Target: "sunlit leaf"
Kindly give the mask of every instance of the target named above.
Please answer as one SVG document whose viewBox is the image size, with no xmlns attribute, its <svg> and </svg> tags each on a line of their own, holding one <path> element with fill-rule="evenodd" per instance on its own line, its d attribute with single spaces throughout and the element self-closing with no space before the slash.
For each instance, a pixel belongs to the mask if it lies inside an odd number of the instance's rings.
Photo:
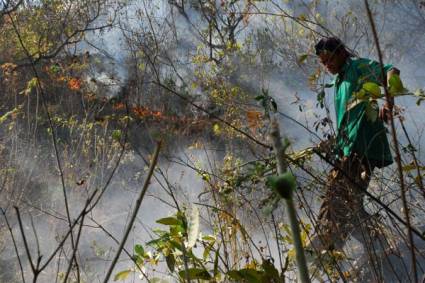
<svg viewBox="0 0 425 283">
<path fill-rule="evenodd" d="M 144 249 L 143 246 L 139 245 L 135 245 L 134 249 L 136 254 L 143 256 L 145 252 L 144 253 Z"/>
<path fill-rule="evenodd" d="M 8 119 L 6 118 L 12 117 L 12 116 L 17 114 L 21 108 L 20 107 L 16 107 L 12 110 L 7 112 L 1 116 L 0 117 L 0 124 L 6 121 Z"/>
<path fill-rule="evenodd" d="M 310 159 L 313 155 L 314 154 L 314 150 L 313 147 L 310 147 L 303 150 L 291 153 L 292 154 L 288 154 L 288 155 L 291 159 L 295 161 L 302 160 Z"/>
<path fill-rule="evenodd" d="M 388 81 L 389 89 L 391 94 L 394 95 L 398 93 L 403 92 L 404 88 L 403 84 L 398 74 L 392 74 Z"/>
<path fill-rule="evenodd" d="M 361 100 L 367 100 L 369 98 L 368 93 L 369 92 L 366 92 L 363 88 L 358 91 L 359 92 L 354 92 L 353 95 L 356 99 Z"/>
<path fill-rule="evenodd" d="M 363 84 L 362 88 L 370 94 L 372 98 L 376 99 L 382 97 L 381 90 L 379 85 L 373 82 L 367 82 Z"/>
<path fill-rule="evenodd" d="M 124 270 L 119 272 L 115 275 L 114 280 L 115 281 L 119 281 L 127 279 L 130 274 L 131 274 L 132 270 Z"/>
<path fill-rule="evenodd" d="M 164 217 L 166 218 L 162 218 L 156 221 L 157 223 L 165 225 L 182 225 L 182 222 L 179 220 L 173 217 Z"/>
<path fill-rule="evenodd" d="M 213 133 L 216 135 L 220 135 L 221 133 L 221 128 L 219 124 L 217 123 L 216 122 L 213 126 Z"/>
</svg>

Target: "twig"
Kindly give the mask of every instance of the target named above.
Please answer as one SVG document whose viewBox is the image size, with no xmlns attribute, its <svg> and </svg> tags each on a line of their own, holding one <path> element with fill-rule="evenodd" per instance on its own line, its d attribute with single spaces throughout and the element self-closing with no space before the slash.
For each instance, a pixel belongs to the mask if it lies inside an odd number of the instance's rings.
<svg viewBox="0 0 425 283">
<path fill-rule="evenodd" d="M 134 208 L 128 224 L 127 228 L 124 233 L 124 235 L 119 246 L 115 256 L 110 265 L 103 282 L 107 283 L 118 260 L 122 250 L 124 247 L 126 241 L 131 230 L 144 197 L 150 183 L 151 175 L 152 177 L 157 162 L 161 145 L 161 142 L 158 142 L 157 146 L 154 153 L 149 170 L 142 189 L 139 195 Z"/>
<path fill-rule="evenodd" d="M 83 214 L 81 218 L 81 222 L 78 230 L 76 239 L 75 246 L 73 249 L 73 250 L 70 262 L 68 266 L 68 268 L 64 277 L 63 282 L 66 283 L 70 274 L 73 264 L 74 261 L 76 261 L 76 255 L 78 248 L 78 246 L 82 232 L 82 228 L 84 223 L 85 214 Z"/>
<path fill-rule="evenodd" d="M 22 221 L 19 210 L 20 209 L 16 206 L 14 206 L 15 211 L 17 215 L 20 232 L 23 239 L 25 251 L 27 255 L 28 259 L 30 263 L 31 269 L 33 273 L 34 277 L 34 281 L 35 281 L 38 275 L 39 270 L 37 270 L 35 265 L 34 264 L 28 244 L 25 234 Z"/>
<path fill-rule="evenodd" d="M 136 260 L 124 246 L 123 250 L 129 258 L 131 260 L 132 260 L 138 270 L 140 271 L 143 276 L 148 282 L 149 283 L 151 282 L 147 275 L 140 267 Z M 92 217 L 89 217 L 89 219 L 95 223 L 98 227 L 117 244 L 119 245 L 120 243 L 114 236 Z"/>
<path fill-rule="evenodd" d="M 61 180 L 62 190 L 64 197 L 65 208 L 69 227 L 71 226 L 71 219 L 68 200 L 66 191 L 66 187 L 65 183 L 64 174 L 60 158 L 56 133 L 53 123 L 45 98 L 45 93 L 40 81 L 40 77 L 36 68 L 35 63 L 29 51 L 25 45 L 23 41 L 20 33 L 14 21 L 12 16 L 8 12 L 8 16 L 19 41 L 20 44 L 30 63 L 31 68 L 36 79 L 37 88 L 40 92 L 42 105 L 46 113 L 47 118 L 49 127 L 52 135 L 52 139 L 55 155 L 56 160 Z M 71 245 L 74 250 L 74 240 L 72 230 L 71 231 Z M 78 264 L 76 261 L 75 263 L 78 270 Z"/>
<path fill-rule="evenodd" d="M 25 283 L 25 280 L 23 268 L 19 253 L 13 232 L 5 212 L 4 210 L 0 208 L 1 211 L 5 219 L 6 225 L 8 229 L 11 236 L 15 252 L 17 256 L 19 266 L 22 279 L 22 282 Z"/>
<path fill-rule="evenodd" d="M 78 216 L 71 225 L 66 234 L 64 235 L 62 240 L 61 240 L 56 248 L 48 258 L 44 264 L 40 267 L 40 271 L 44 270 L 53 259 L 57 253 L 63 246 L 74 227 L 76 226 L 82 217 L 88 213 L 89 213 L 92 208 L 88 208 L 91 202 L 99 190 L 97 189 L 93 191 L 92 195 L 88 198 L 84 207 Z"/>
<path fill-rule="evenodd" d="M 287 197 L 289 198 L 285 198 L 288 216 L 290 223 L 294 245 L 296 253 L 296 260 L 298 268 L 299 279 L 302 283 L 306 283 L 310 282 L 308 270 L 301 239 L 300 234 L 300 229 L 299 229 L 295 206 L 292 197 Z M 285 154 L 281 139 L 279 129 L 279 125 L 276 117 L 273 117 L 271 123 L 271 131 L 270 135 L 273 142 L 273 145 L 276 156 L 278 173 L 283 175 L 286 171 L 288 165 L 284 158 Z"/>
<path fill-rule="evenodd" d="M 284 269 L 283 271 L 283 264 L 282 260 L 281 249 L 279 241 L 279 234 L 277 224 L 275 220 L 274 214 L 272 211 L 272 215 L 271 213 L 273 227 L 275 232 L 276 242 L 277 247 L 278 251 L 279 264 L 281 269 L 281 270 L 282 275 L 285 271 Z"/>
<path fill-rule="evenodd" d="M 419 186 L 423 196 L 425 199 L 425 189 L 424 187 L 422 175 L 420 171 L 419 163 L 412 147 L 412 150 L 409 150 L 410 154 L 412 155 L 413 161 L 417 171 L 417 179 L 418 177 L 417 183 Z M 399 121 L 402 127 L 402 129 L 406 137 L 409 144 L 409 145 L 413 147 L 413 145 L 408 134 L 403 121 L 402 121 L 401 117 L 399 117 Z"/>
<path fill-rule="evenodd" d="M 393 115 L 392 104 L 390 104 L 390 110 L 389 112 L 392 137 L 394 145 L 396 155 L 395 159 L 397 164 L 398 173 L 400 181 L 402 202 L 403 205 L 406 223 L 408 224 L 407 228 L 412 264 L 412 270 L 414 278 L 414 282 L 418 282 L 417 270 L 416 265 L 416 257 L 414 247 L 413 236 L 412 229 L 410 223 L 410 219 L 409 208 L 407 203 L 406 194 L 406 190 L 403 173 L 401 161 L 401 156 L 398 143 Z M 373 17 L 367 0 L 364 0 L 365 5 L 369 21 L 372 29 L 373 35 L 379 58 L 381 73 L 382 84 L 384 88 L 385 95 L 387 102 L 391 102 L 391 97 L 388 91 L 387 84 L 384 75 L 385 73 L 383 63 L 383 58 L 375 25 Z"/>
</svg>

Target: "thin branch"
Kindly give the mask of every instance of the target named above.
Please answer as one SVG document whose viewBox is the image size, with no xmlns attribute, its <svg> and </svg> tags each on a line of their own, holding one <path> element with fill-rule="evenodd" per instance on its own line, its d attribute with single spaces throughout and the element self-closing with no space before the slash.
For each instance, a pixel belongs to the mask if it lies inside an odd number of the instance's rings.
<svg viewBox="0 0 425 283">
<path fill-rule="evenodd" d="M 1 211 L 5 219 L 6 225 L 8 229 L 11 236 L 15 252 L 17 256 L 19 266 L 22 280 L 23 283 L 25 283 L 25 280 L 23 268 L 21 260 L 19 253 L 14 235 L 11 227 L 7 217 L 6 215 L 6 211 L 0 208 Z"/>
<path fill-rule="evenodd" d="M 393 109 L 392 103 L 390 103 L 390 111 L 389 111 L 391 131 L 393 141 L 396 155 L 395 159 L 397 164 L 398 173 L 400 181 L 402 202 L 404 210 L 404 214 L 407 225 L 408 234 L 410 250 L 411 253 L 412 267 L 414 282 L 418 282 L 418 278 L 416 264 L 416 257 L 414 247 L 412 228 L 410 224 L 410 219 L 409 208 L 407 203 L 406 194 L 406 189 L 404 181 L 403 171 L 401 161 L 401 156 L 398 143 L 395 126 L 393 114 Z M 393 100 L 388 91 L 387 84 L 384 74 L 385 74 L 383 63 L 383 58 L 377 33 L 376 28 L 372 14 L 367 0 L 364 0 L 368 18 L 371 26 L 376 47 L 378 53 L 380 66 L 381 70 L 381 74 L 382 84 L 384 88 L 385 95 L 387 102 L 391 102 Z"/>
<path fill-rule="evenodd" d="M 285 199 L 288 216 L 292 233 L 292 236 L 296 253 L 296 261 L 298 269 L 299 278 L 300 282 L 305 283 L 311 282 L 309 276 L 307 265 L 301 238 L 300 234 L 300 230 L 295 207 L 294 202 L 291 195 Z M 276 117 L 273 117 L 271 121 L 271 129 L 270 136 L 272 140 L 273 144 L 274 151 L 276 156 L 278 174 L 283 174 L 286 172 L 288 165 L 285 159 L 285 150 L 282 143 L 279 129 L 279 125 Z"/>
<path fill-rule="evenodd" d="M 49 127 L 52 135 L 52 139 L 55 155 L 56 160 L 61 180 L 62 190 L 64 197 L 65 209 L 69 227 L 71 226 L 71 219 L 68 200 L 63 170 L 59 153 L 58 144 L 56 133 L 51 116 L 50 112 L 47 106 L 47 103 L 45 99 L 45 93 L 43 88 L 41 84 L 40 77 L 36 68 L 35 63 L 31 56 L 29 51 L 25 45 L 18 29 L 13 18 L 10 14 L 7 14 L 11 22 L 20 44 L 30 62 L 33 73 L 36 78 L 37 88 L 41 95 L 41 101 L 47 117 Z M 74 250 L 74 242 L 73 233 L 71 229 L 71 245 Z M 76 261 L 76 265 L 78 269 L 78 264 Z"/>
<path fill-rule="evenodd" d="M 82 228 L 84 223 L 85 214 L 83 214 L 77 235 L 74 249 L 73 250 L 70 262 L 68 266 L 68 268 L 64 277 L 63 282 L 66 283 L 67 281 L 72 268 L 74 260 L 76 263 L 76 255 L 78 248 L 78 246 L 82 232 Z"/>
<path fill-rule="evenodd" d="M 137 215 L 145 194 L 149 186 L 151 177 L 152 176 L 158 159 L 159 153 L 161 146 L 161 142 L 158 142 L 157 146 L 154 153 L 152 161 L 142 189 L 136 201 L 136 203 L 129 221 L 127 228 L 124 233 L 124 235 L 119 246 L 115 256 L 110 265 L 103 282 L 107 283 L 118 260 L 122 250 L 123 249 Z"/>
<path fill-rule="evenodd" d="M 129 258 L 134 263 L 136 267 L 143 276 L 148 282 L 149 283 L 151 282 L 147 275 L 140 267 L 136 260 L 124 246 L 123 250 Z M 88 218 L 95 223 L 98 227 L 95 228 L 99 228 L 109 237 L 117 244 L 119 245 L 120 243 L 111 233 L 93 218 L 91 217 Z"/>
<path fill-rule="evenodd" d="M 16 206 L 14 206 L 15 211 L 17 215 L 20 232 L 23 239 L 25 251 L 27 255 L 28 259 L 30 263 L 31 269 L 34 275 L 35 276 L 38 271 L 35 266 L 33 262 L 31 254 L 27 240 L 25 234 L 22 221 L 19 210 L 20 209 Z"/>
</svg>

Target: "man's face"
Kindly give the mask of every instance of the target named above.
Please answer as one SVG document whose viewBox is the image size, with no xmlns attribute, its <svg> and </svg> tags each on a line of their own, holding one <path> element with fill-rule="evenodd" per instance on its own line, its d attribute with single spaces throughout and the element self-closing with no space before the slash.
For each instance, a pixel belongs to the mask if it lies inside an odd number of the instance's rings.
<svg viewBox="0 0 425 283">
<path fill-rule="evenodd" d="M 346 59 L 345 55 L 344 57 L 342 52 L 334 52 L 324 51 L 319 54 L 320 62 L 325 66 L 328 71 L 329 72 L 334 75 L 339 73 L 341 71 Z"/>
</svg>

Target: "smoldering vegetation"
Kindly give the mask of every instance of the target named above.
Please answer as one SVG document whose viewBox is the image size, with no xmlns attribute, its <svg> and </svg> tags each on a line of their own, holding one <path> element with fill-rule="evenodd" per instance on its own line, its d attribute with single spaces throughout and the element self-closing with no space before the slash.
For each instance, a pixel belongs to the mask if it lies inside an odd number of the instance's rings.
<svg viewBox="0 0 425 283">
<path fill-rule="evenodd" d="M 0 282 L 102 282 L 106 281 L 140 282 L 295 282 L 297 275 L 295 252 L 284 203 L 266 186 L 267 178 L 276 174 L 275 156 L 269 148 L 270 117 L 277 117 L 283 134 L 290 142 L 287 152 L 292 161 L 289 168 L 298 179 L 295 197 L 304 245 L 313 234 L 327 173 L 332 166 L 307 150 L 335 133 L 332 89 L 325 86 L 332 80 L 319 65 L 313 49 L 314 43 L 323 36 L 338 35 L 358 56 L 377 59 L 377 51 L 363 1 L 197 1 L 125 1 L 89 0 L 84 1 L 6 1 L 0 5 L 0 26 L 4 35 L 0 42 L 0 57 L 2 102 L 0 106 L 0 208 Z M 425 10 L 422 1 L 392 1 L 371 2 L 385 63 L 391 63 L 401 70 L 401 77 L 410 94 L 397 97 L 396 128 L 404 175 L 403 181 L 397 176 L 397 164 L 375 171 L 368 191 L 382 203 L 365 197 L 366 209 L 379 219 L 391 249 L 378 246 L 366 247 L 351 238 L 342 252 L 328 255 L 322 262 L 309 263 L 312 280 L 318 282 L 409 282 L 422 277 L 425 269 L 423 236 L 414 235 L 414 247 L 410 246 L 407 235 L 408 227 L 395 218 L 391 212 L 404 219 L 400 182 L 406 185 L 411 226 L 420 233 L 424 230 L 423 143 L 423 100 Z M 131 215 L 147 177 L 150 181 L 134 222 Z M 162 146 L 155 171 L 149 176 L 148 169 L 159 140 Z M 125 231 L 131 229 L 118 261 L 112 264 Z M 113 264 L 111 278 L 104 279 Z"/>
</svg>

